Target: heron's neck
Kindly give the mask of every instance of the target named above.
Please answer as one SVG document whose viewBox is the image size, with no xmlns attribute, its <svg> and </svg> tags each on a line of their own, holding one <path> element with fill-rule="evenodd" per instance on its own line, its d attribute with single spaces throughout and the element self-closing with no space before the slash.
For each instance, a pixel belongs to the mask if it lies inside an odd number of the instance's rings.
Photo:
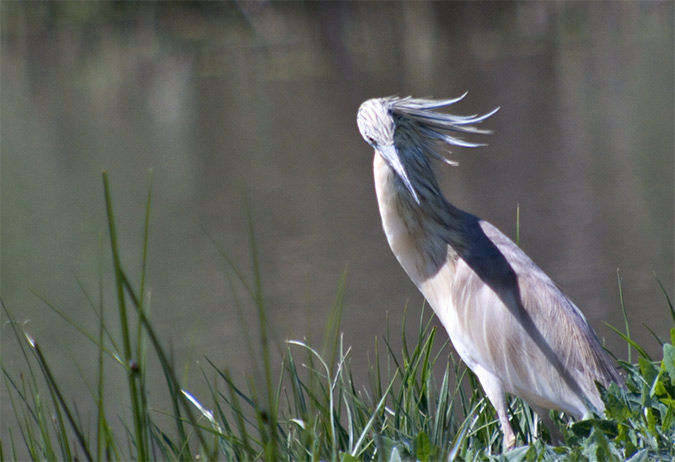
<svg viewBox="0 0 675 462">
<path fill-rule="evenodd" d="M 420 200 L 419 205 L 394 171 L 380 155 L 376 153 L 374 161 L 374 172 L 377 197 L 384 230 L 390 246 L 407 273 L 415 280 L 412 274 L 432 276 L 450 257 L 456 256 L 465 246 L 465 232 L 462 224 L 465 214 L 447 201 L 442 194 L 429 165 L 406 166 L 409 178 Z"/>
</svg>

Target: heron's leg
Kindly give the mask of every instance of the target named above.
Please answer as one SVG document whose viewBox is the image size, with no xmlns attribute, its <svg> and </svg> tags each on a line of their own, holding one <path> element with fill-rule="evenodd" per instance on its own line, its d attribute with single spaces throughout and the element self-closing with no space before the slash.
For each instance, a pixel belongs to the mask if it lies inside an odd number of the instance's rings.
<svg viewBox="0 0 675 462">
<path fill-rule="evenodd" d="M 544 425 L 547 429 L 551 437 L 551 441 L 553 445 L 558 446 L 564 443 L 563 434 L 550 418 L 549 411 L 543 408 L 531 406 L 535 412 L 539 417 Z"/>
<path fill-rule="evenodd" d="M 508 418 L 505 396 L 502 381 L 492 373 L 478 366 L 474 371 L 480 382 L 489 400 L 492 404 L 496 411 L 499 419 L 504 436 L 503 445 L 503 451 L 507 451 L 514 448 L 516 443 L 516 438 Z"/>
</svg>

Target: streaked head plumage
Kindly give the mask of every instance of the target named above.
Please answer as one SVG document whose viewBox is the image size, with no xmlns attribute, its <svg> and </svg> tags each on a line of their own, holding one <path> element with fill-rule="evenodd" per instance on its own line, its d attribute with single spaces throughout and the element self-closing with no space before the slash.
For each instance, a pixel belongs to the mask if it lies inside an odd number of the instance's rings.
<svg viewBox="0 0 675 462">
<path fill-rule="evenodd" d="M 360 107 L 357 114 L 357 123 L 361 134 L 365 141 L 375 148 L 378 146 L 386 146 L 394 144 L 395 124 L 390 102 L 393 98 L 375 98 L 365 101 Z"/>
<path fill-rule="evenodd" d="M 474 147 L 482 145 L 465 141 L 447 132 L 487 134 L 491 132 L 479 129 L 474 126 L 494 114 L 498 108 L 484 115 L 459 116 L 435 111 L 435 110 L 455 103 L 465 97 L 466 93 L 458 98 L 442 100 L 390 97 L 370 99 L 364 102 L 358 110 L 357 123 L 362 137 L 381 155 L 400 177 L 418 204 L 419 199 L 409 179 L 400 151 L 405 149 L 415 154 L 432 157 L 450 164 L 457 165 L 444 157 L 438 150 L 440 144 L 446 144 L 467 147 Z"/>
</svg>

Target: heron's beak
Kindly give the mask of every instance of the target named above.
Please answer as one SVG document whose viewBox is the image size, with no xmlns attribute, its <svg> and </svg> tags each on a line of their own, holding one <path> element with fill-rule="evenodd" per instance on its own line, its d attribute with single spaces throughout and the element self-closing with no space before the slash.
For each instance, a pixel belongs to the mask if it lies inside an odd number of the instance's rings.
<svg viewBox="0 0 675 462">
<path fill-rule="evenodd" d="M 420 200 L 410 181 L 403 165 L 400 159 L 398 151 L 394 144 L 387 146 L 378 146 L 377 150 L 382 156 L 403 182 L 405 186 L 409 191 L 418 205 L 420 205 Z"/>
</svg>

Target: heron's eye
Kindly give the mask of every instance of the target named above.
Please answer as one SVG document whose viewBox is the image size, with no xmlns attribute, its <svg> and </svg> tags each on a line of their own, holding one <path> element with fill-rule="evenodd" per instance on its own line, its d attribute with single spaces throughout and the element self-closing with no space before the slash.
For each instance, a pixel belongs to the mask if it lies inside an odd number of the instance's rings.
<svg viewBox="0 0 675 462">
<path fill-rule="evenodd" d="M 368 136 L 367 139 L 367 141 L 371 144 L 376 144 L 376 143 L 373 137 Z"/>
</svg>

